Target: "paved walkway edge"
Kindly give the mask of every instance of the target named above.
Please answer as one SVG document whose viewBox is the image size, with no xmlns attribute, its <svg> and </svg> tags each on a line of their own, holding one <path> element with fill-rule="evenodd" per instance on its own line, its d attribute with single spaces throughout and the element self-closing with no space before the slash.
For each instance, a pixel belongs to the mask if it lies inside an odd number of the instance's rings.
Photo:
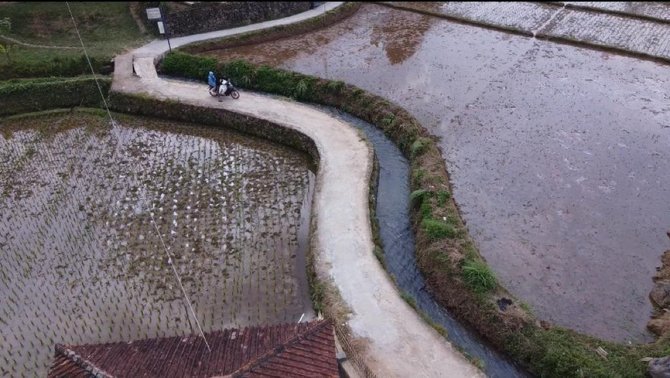
<svg viewBox="0 0 670 378">
<path fill-rule="evenodd" d="M 381 377 L 472 377 L 484 375 L 447 341 L 421 319 L 419 315 L 402 299 L 383 268 L 375 258 L 368 200 L 373 158 L 373 149 L 354 127 L 320 111 L 296 102 L 276 99 L 253 93 L 243 93 L 241 100 L 217 102 L 207 94 L 205 84 L 163 80 L 156 75 L 155 64 L 167 52 L 167 42 L 155 41 L 143 47 L 116 58 L 112 92 L 149 96 L 161 100 L 175 100 L 186 105 L 221 109 L 298 131 L 313 140 L 320 154 L 312 211 L 312 228 L 311 243 L 315 257 L 315 267 L 320 278 L 325 278 L 336 288 L 349 311 L 345 324 L 351 332 L 354 344 L 361 347 L 359 356 L 367 368 Z M 304 20 L 316 16 L 343 3 L 326 3 L 315 10 L 278 20 L 222 31 L 189 36 L 171 40 L 173 47 Z"/>
</svg>

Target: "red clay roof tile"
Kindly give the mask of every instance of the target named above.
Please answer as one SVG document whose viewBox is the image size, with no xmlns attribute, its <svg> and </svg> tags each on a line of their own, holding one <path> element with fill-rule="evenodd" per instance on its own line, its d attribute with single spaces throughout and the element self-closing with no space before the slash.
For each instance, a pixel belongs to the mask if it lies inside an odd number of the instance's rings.
<svg viewBox="0 0 670 378">
<path fill-rule="evenodd" d="M 70 346 L 56 345 L 56 356 L 47 377 L 86 377 L 97 376 L 130 377 L 136 376 L 153 377 L 208 377 L 228 375 L 235 377 L 279 376 L 284 377 L 338 377 L 333 328 L 329 321 L 319 320 L 313 322 L 217 331 L 205 334 L 212 351 L 208 352 L 202 337 L 195 336 L 148 339 L 128 343 L 124 342 L 90 345 Z"/>
</svg>

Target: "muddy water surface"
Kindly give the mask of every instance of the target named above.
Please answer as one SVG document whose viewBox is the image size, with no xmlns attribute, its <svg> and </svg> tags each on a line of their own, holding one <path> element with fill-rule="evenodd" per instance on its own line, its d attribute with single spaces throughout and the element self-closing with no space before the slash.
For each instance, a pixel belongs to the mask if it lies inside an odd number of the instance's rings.
<svg viewBox="0 0 670 378">
<path fill-rule="evenodd" d="M 304 270 L 311 187 L 314 180 L 309 157 L 291 149 L 220 129 L 119 115 L 120 125 L 111 129 L 104 117 L 96 114 L 59 114 L 0 122 L 0 297 L 0 376 L 45 376 L 53 354 L 54 343 L 76 344 L 134 340 L 139 338 L 181 335 L 195 332 L 165 250 L 169 252 L 204 331 L 249 325 L 297 322 L 304 312 L 306 320 L 313 317 Z"/>
<path fill-rule="evenodd" d="M 607 53 L 502 33 L 375 5 L 364 5 L 355 16 L 324 30 L 269 43 L 211 53 L 226 58 L 240 57 L 327 78 L 345 81 L 385 97 L 405 107 L 442 140 L 441 146 L 452 180 L 454 195 L 477 245 L 506 287 L 531 306 L 540 318 L 596 336 L 619 341 L 645 342 L 652 338 L 645 328 L 652 308 L 647 297 L 661 253 L 670 246 L 665 233 L 670 227 L 670 82 L 670 67 Z"/>
</svg>

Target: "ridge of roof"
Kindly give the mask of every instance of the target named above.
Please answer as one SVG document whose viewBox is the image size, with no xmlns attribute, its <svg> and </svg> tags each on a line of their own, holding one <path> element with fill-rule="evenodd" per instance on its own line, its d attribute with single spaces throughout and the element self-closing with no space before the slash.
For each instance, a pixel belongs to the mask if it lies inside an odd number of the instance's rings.
<svg viewBox="0 0 670 378">
<path fill-rule="evenodd" d="M 330 321 L 321 319 L 308 322 L 279 324 L 226 329 L 205 334 L 218 340 L 217 355 L 214 360 L 202 360 L 203 363 L 214 363 L 204 370 L 199 370 L 190 358 L 191 348 L 182 344 L 202 343 L 196 335 L 152 338 L 129 341 L 81 345 L 70 345 L 56 344 L 54 361 L 48 374 L 49 377 L 85 377 L 110 378 L 128 373 L 150 370 L 154 371 L 155 366 L 166 362 L 173 367 L 160 374 L 172 372 L 177 375 L 196 373 L 195 368 L 199 377 L 208 370 L 207 375 L 228 377 L 260 374 L 260 371 L 269 372 L 281 372 L 283 376 L 308 372 L 310 376 L 338 376 L 336 359 L 333 327 Z M 237 347 L 250 348 L 249 353 L 238 351 Z M 214 366 L 228 368 L 215 373 Z M 133 363 L 145 359 L 141 367 Z M 268 343 L 267 335 L 275 335 L 269 337 L 276 340 Z"/>
<path fill-rule="evenodd" d="M 90 374 L 97 378 L 114 378 L 114 376 L 99 368 L 92 362 L 85 358 L 81 356 L 73 350 L 69 348 L 65 345 L 57 343 L 55 347 L 56 355 L 60 355 L 70 361 L 82 370 L 82 373 L 85 372 Z"/>
<path fill-rule="evenodd" d="M 298 345 L 303 344 L 306 338 L 319 332 L 326 328 L 330 331 L 331 337 L 334 337 L 332 325 L 326 320 L 320 320 L 313 322 L 314 324 L 309 326 L 303 332 L 299 332 L 294 336 L 285 342 L 273 348 L 268 349 L 265 353 L 250 361 L 236 371 L 227 376 L 235 378 L 241 377 L 246 373 L 250 373 L 253 369 L 271 361 L 283 353 Z M 333 356 L 335 356 L 335 350 L 333 347 Z"/>
</svg>

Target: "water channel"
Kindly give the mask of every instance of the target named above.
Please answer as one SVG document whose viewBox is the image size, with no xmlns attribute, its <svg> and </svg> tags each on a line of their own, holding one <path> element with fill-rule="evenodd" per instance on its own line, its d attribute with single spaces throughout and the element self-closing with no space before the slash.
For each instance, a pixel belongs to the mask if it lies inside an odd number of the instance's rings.
<svg viewBox="0 0 670 378">
<path fill-rule="evenodd" d="M 377 127 L 348 114 L 329 107 L 319 106 L 316 107 L 360 129 L 373 146 L 379 163 L 379 177 L 375 210 L 379 228 L 380 238 L 383 244 L 384 258 L 387 271 L 394 277 L 397 287 L 413 299 L 418 309 L 447 330 L 449 340 L 471 356 L 481 361 L 488 377 L 522 377 L 527 375 L 503 356 L 492 349 L 478 337 L 474 331 L 464 327 L 438 304 L 434 300 L 425 285 L 425 281 L 416 264 L 414 237 L 410 221 L 410 183 L 409 163 L 397 146 Z"/>
</svg>

